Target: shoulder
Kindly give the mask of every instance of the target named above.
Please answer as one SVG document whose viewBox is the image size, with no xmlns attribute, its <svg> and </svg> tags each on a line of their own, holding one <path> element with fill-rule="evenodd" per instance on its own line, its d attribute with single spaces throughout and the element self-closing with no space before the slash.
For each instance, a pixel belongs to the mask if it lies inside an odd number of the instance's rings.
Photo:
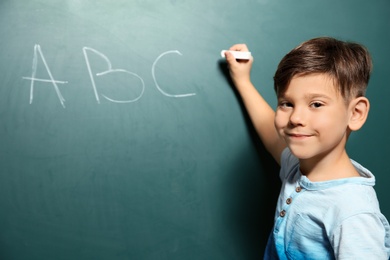
<svg viewBox="0 0 390 260">
<path fill-rule="evenodd" d="M 281 156 L 281 160 L 280 167 L 281 165 L 280 173 L 280 177 L 282 181 L 295 173 L 298 173 L 299 163 L 299 162 L 298 158 L 294 156 L 291 152 L 289 148 L 285 148 L 282 152 Z"/>
<path fill-rule="evenodd" d="M 332 194 L 332 203 L 329 203 L 323 221 L 329 237 L 338 259 L 343 259 L 343 257 L 359 256 L 364 256 L 370 253 L 378 257 L 377 259 L 385 259 L 381 257 L 390 254 L 390 226 L 388 221 L 385 216 L 381 213 L 375 190 L 372 186 L 353 182 L 359 182 L 359 178 L 366 179 L 362 177 L 358 177 L 352 181 L 343 185 L 327 190 L 328 193 Z"/>
<path fill-rule="evenodd" d="M 374 188 L 370 185 L 351 182 L 336 188 L 334 193 L 333 202 L 327 211 L 325 219 L 329 238 L 334 249 L 337 259 L 350 259 L 351 257 L 355 259 L 388 259 L 390 256 L 390 226 L 388 221 L 385 216 L 381 213 L 378 200 Z M 362 177 L 358 177 L 354 181 L 358 182 L 359 178 L 366 179 Z"/>
<path fill-rule="evenodd" d="M 329 201 L 329 207 L 327 213 L 330 217 L 335 217 L 340 221 L 359 214 L 376 214 L 380 213 L 379 203 L 374 189 L 372 186 L 363 184 L 358 182 L 360 177 L 353 180 L 352 179 L 348 182 L 326 190 L 327 191 L 323 191 L 329 194 L 328 199 L 332 201 Z"/>
<path fill-rule="evenodd" d="M 334 185 L 329 191 L 333 196 L 332 200 L 338 203 L 333 203 L 333 207 L 337 207 L 339 212 L 343 212 L 344 213 L 339 215 L 344 218 L 347 218 L 356 214 L 365 213 L 380 213 L 379 202 L 374 188 L 375 182 L 375 176 L 367 169 L 355 161 L 351 160 L 353 165 L 359 173 L 360 177 L 355 177 L 336 180 L 332 182 Z"/>
</svg>

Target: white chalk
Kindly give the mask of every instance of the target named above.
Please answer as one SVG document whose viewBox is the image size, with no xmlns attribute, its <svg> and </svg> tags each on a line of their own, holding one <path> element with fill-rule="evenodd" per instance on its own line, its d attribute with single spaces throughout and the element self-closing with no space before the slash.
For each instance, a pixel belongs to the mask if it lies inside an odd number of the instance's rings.
<svg viewBox="0 0 390 260">
<path fill-rule="evenodd" d="M 225 57 L 225 52 L 229 52 L 232 53 L 235 58 L 238 59 L 248 60 L 251 59 L 252 55 L 251 57 L 251 52 L 235 51 L 226 50 L 222 50 L 221 52 L 221 56 L 224 57 Z"/>
</svg>

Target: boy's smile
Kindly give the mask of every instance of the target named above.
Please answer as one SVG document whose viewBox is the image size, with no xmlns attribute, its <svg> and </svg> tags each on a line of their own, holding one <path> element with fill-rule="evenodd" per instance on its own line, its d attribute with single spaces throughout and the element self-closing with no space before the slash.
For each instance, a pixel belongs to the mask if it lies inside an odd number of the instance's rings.
<svg viewBox="0 0 390 260">
<path fill-rule="evenodd" d="M 348 106 L 334 84 L 333 80 L 328 76 L 324 74 L 311 74 L 309 75 L 293 77 L 285 92 L 278 95 L 278 105 L 275 117 L 275 126 L 279 134 L 285 141 L 291 150 L 293 154 L 301 160 L 309 160 L 313 159 L 316 161 L 321 160 L 326 157 L 335 162 L 343 152 L 347 138 L 349 118 L 349 111 Z"/>
</svg>

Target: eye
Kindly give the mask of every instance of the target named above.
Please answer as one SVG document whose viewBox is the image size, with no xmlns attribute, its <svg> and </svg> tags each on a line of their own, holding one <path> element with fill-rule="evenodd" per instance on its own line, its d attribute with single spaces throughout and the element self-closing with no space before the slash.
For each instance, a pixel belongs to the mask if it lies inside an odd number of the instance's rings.
<svg viewBox="0 0 390 260">
<path fill-rule="evenodd" d="M 278 105 L 280 108 L 288 108 L 293 107 L 292 103 L 291 103 L 287 101 L 280 101 Z"/>
<path fill-rule="evenodd" d="M 314 108 L 319 108 L 323 106 L 324 104 L 320 102 L 313 102 L 309 105 Z"/>
</svg>

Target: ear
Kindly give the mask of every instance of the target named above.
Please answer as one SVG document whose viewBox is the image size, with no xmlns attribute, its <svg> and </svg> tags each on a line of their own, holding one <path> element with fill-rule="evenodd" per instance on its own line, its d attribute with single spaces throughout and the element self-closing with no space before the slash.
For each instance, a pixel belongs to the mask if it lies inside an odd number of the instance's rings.
<svg viewBox="0 0 390 260">
<path fill-rule="evenodd" d="M 360 97 L 353 99 L 350 103 L 349 107 L 350 111 L 349 128 L 352 131 L 356 131 L 360 129 L 363 126 L 367 119 L 370 106 L 369 100 L 365 97 Z"/>
</svg>

